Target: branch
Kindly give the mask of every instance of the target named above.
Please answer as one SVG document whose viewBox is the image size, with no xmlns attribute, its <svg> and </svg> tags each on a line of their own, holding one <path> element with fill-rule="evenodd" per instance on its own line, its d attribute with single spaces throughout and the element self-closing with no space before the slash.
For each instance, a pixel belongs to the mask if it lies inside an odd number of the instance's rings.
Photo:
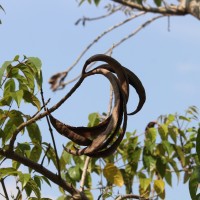
<svg viewBox="0 0 200 200">
<path fill-rule="evenodd" d="M 118 8 L 114 8 L 109 11 L 111 12 L 109 12 L 104 15 L 103 15 L 96 17 L 91 18 L 83 16 L 82 18 L 78 19 L 75 23 L 75 25 L 78 25 L 82 20 L 82 25 L 85 26 L 86 21 L 94 21 L 102 19 L 107 17 L 113 14 L 121 9 L 121 6 L 116 7 Z"/>
<path fill-rule="evenodd" d="M 154 21 L 162 17 L 165 17 L 161 15 L 162 16 L 158 16 L 151 19 L 147 21 L 141 25 L 130 34 L 126 36 L 119 41 L 106 51 L 104 54 L 107 54 L 115 48 L 122 44 L 124 42 L 129 39 L 135 35 L 141 30 Z M 77 76 L 71 80 L 67 81 L 68 82 L 62 83 L 61 87 L 62 85 L 63 87 L 79 79 L 80 77 L 80 75 Z M 138 16 L 146 13 L 141 13 L 136 16 Z M 90 65 L 89 67 L 86 69 L 90 69 Z"/>
<path fill-rule="evenodd" d="M 157 7 L 145 6 L 141 4 L 135 3 L 135 1 L 125 0 L 111 0 L 113 1 L 129 7 L 133 9 L 136 9 L 142 11 L 154 13 L 157 13 L 165 15 L 183 15 L 181 16 L 188 14 L 188 13 L 185 8 L 186 7 L 183 7 L 175 5 L 170 5 L 163 7 Z"/>
<path fill-rule="evenodd" d="M 145 200 L 149 200 L 138 195 L 131 194 L 127 194 L 125 195 L 121 195 L 116 198 L 116 200 L 122 200 L 130 198 L 134 199 Z"/>
<path fill-rule="evenodd" d="M 96 43 L 104 36 L 115 29 L 136 18 L 140 16 L 145 14 L 145 12 L 141 12 L 136 15 L 134 15 L 127 19 L 111 27 L 103 32 L 94 39 L 82 52 L 78 57 L 74 63 L 65 71 L 58 73 L 54 75 L 50 78 L 49 82 L 51 85 L 52 90 L 54 91 L 58 90 L 59 87 L 63 88 L 64 87 L 69 83 L 65 84 L 63 82 L 69 72 L 77 65 L 80 60 L 91 47 Z M 70 81 L 70 83 L 78 79 L 77 78 L 76 76 L 76 78 Z M 79 75 L 78 78 L 80 77 Z"/>
<path fill-rule="evenodd" d="M 48 115 L 52 112 L 54 111 L 62 105 L 73 93 L 81 84 L 83 80 L 82 77 L 67 94 L 56 104 L 47 111 L 45 111 L 42 113 L 41 113 L 34 117 L 23 123 L 19 126 L 17 128 L 12 134 L 12 137 L 10 141 L 9 147 L 9 151 L 13 152 L 14 143 L 16 140 L 18 133 L 22 130 L 27 126 L 44 117 Z"/>
<path fill-rule="evenodd" d="M 1 182 L 4 193 L 5 197 L 6 200 L 9 200 L 8 194 L 5 186 L 4 179 L 2 177 Z"/>
<path fill-rule="evenodd" d="M 9 150 L 6 151 L 1 148 L 0 149 L 0 155 L 4 156 L 7 158 L 14 160 L 23 164 L 24 165 L 33 169 L 39 173 L 46 177 L 53 182 L 64 189 L 66 191 L 70 193 L 73 197 L 78 197 L 75 199 L 88 200 L 86 196 L 82 193 L 80 192 L 76 189 L 70 184 L 69 184 L 63 179 L 58 175 L 45 168 L 39 164 L 34 162 L 29 159 L 17 154 L 17 153 L 9 151 Z"/>
<path fill-rule="evenodd" d="M 87 173 L 88 166 L 91 159 L 90 157 L 86 156 L 86 158 L 84 166 L 82 175 L 80 183 L 80 191 L 83 192 L 84 190 L 84 186 Z"/>
</svg>

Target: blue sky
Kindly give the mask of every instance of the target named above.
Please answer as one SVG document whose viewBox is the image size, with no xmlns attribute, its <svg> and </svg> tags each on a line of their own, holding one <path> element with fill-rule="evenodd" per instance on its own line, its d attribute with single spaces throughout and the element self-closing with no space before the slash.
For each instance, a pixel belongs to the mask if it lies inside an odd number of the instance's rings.
<svg viewBox="0 0 200 200">
<path fill-rule="evenodd" d="M 189 16 L 183 17 L 170 17 L 170 33 L 168 30 L 168 22 L 166 17 L 158 20 L 147 27 L 135 36 L 113 51 L 113 55 L 121 64 L 134 71 L 140 78 L 146 90 L 147 96 L 147 100 L 145 105 L 141 112 L 134 116 L 129 118 L 127 131 L 132 131 L 136 129 L 140 134 L 148 122 L 157 119 L 158 115 L 177 112 L 182 114 L 189 106 L 194 105 L 200 108 L 200 81 L 199 77 L 200 71 L 199 52 L 200 40 L 199 42 L 200 26 L 199 21 L 194 18 Z M 60 99 L 71 88 L 73 84 L 67 86 L 64 90 L 53 93 L 50 89 L 48 82 L 49 77 L 57 72 L 62 71 L 71 65 L 86 46 L 98 35 L 103 31 L 126 18 L 123 13 L 116 14 L 109 18 L 99 21 L 88 22 L 85 27 L 74 25 L 75 21 L 83 16 L 93 17 L 98 16 L 104 13 L 103 7 L 108 1 L 104 1 L 98 8 L 85 4 L 78 8 L 76 1 L 68 1 L 64 0 L 56 1 L 39 0 L 31 1 L 20 0 L 16 1 L 5 1 L 0 3 L 6 11 L 6 15 L 0 11 L 0 17 L 3 23 L 0 27 L 0 65 L 6 60 L 10 60 L 16 55 L 38 56 L 43 62 L 44 90 L 46 99 L 51 98 L 50 106 Z M 56 111 L 55 114 L 59 119 L 73 125 L 86 125 L 88 113 L 95 112 L 102 112 L 107 111 L 109 96 L 109 85 L 107 81 L 99 76 L 85 81 L 82 87 L 64 105 L 61 109 Z M 120 39 L 131 32 L 147 19 L 149 19 L 154 15 L 147 15 L 131 22 L 111 33 L 90 49 L 72 72 L 68 75 L 68 80 L 79 74 L 85 60 L 92 55 L 99 53 L 103 53 Z M 188 188 L 176 185 L 175 180 L 173 190 L 167 188 L 167 200 L 174 199 L 174 195 L 184 200 L 189 200 Z M 131 91 L 132 94 L 128 108 L 133 111 L 132 106 L 135 106 L 137 100 L 134 95 L 134 91 Z M 49 187 L 45 193 L 51 196 L 55 195 L 55 191 L 49 191 Z M 63 143 L 60 137 L 58 142 Z"/>
</svg>

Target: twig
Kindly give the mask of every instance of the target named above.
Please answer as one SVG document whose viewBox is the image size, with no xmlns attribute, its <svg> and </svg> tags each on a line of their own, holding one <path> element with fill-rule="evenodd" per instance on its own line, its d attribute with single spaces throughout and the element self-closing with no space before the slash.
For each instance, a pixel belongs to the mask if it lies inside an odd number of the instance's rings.
<svg viewBox="0 0 200 200">
<path fill-rule="evenodd" d="M 80 183 L 80 191 L 83 192 L 84 190 L 84 186 L 87 173 L 88 166 L 91 159 L 90 157 L 86 156 L 86 159 L 84 164 L 83 171 Z"/>
<path fill-rule="evenodd" d="M 112 50 L 120 45 L 124 42 L 132 37 L 137 34 L 140 30 L 144 28 L 152 22 L 158 19 L 158 18 L 165 17 L 161 15 L 162 16 L 158 16 L 151 19 L 147 21 L 141 25 L 130 34 L 121 39 L 120 41 L 115 44 L 104 53 L 105 54 L 109 53 Z M 80 78 L 80 75 L 78 75 L 78 76 L 69 81 L 66 82 L 61 85 L 64 86 L 65 86 L 79 79 L 77 78 Z M 144 14 L 146 13 L 140 13 L 140 15 Z M 91 67 L 86 68 L 88 69 Z M 137 17 L 139 15 L 138 13 Z"/>
<path fill-rule="evenodd" d="M 147 21 L 141 25 L 130 34 L 125 37 L 122 39 L 112 47 L 105 52 L 105 53 L 109 52 L 112 48 L 115 48 L 120 45 L 124 42 L 132 37 L 136 34 L 142 29 L 144 28 L 151 23 L 156 20 L 162 17 L 166 17 L 161 15 L 156 17 L 155 17 Z"/>
<path fill-rule="evenodd" d="M 76 21 L 75 24 L 76 25 L 78 25 L 82 20 L 82 25 L 85 26 L 86 21 L 94 21 L 102 19 L 107 17 L 111 15 L 120 10 L 122 6 L 118 6 L 118 7 L 113 9 L 109 12 L 104 15 L 103 15 L 96 17 L 91 18 L 87 17 L 84 17 L 84 16 Z"/>
<path fill-rule="evenodd" d="M 34 118 L 45 106 L 49 103 L 51 99 L 49 98 L 45 104 L 41 107 L 40 111 L 38 111 L 30 118 Z"/>
<path fill-rule="evenodd" d="M 115 29 L 134 19 L 140 16 L 145 14 L 145 12 L 140 12 L 139 14 L 131 16 L 131 17 L 111 27 L 96 37 L 83 51 L 78 57 L 74 63 L 66 70 L 68 72 L 72 70 L 77 64 L 86 52 L 97 42 L 104 36 Z"/>
<path fill-rule="evenodd" d="M 56 145 L 55 140 L 53 133 L 53 130 L 52 130 L 48 115 L 44 116 L 46 117 L 47 122 L 51 136 L 52 142 L 53 142 L 53 146 L 55 151 L 56 159 L 58 170 L 57 168 L 58 172 L 58 174 L 61 178 L 60 169 L 60 163 L 59 159 Z M 45 111 L 47 111 L 47 109 L 45 103 L 43 92 L 42 86 L 41 88 L 41 92 L 40 90 L 41 95 L 44 108 Z"/>
<path fill-rule="evenodd" d="M 44 160 L 47 154 L 50 149 L 51 145 L 49 143 L 48 146 L 44 155 L 41 162 L 41 166 L 43 166 Z"/>
<path fill-rule="evenodd" d="M 4 193 L 6 200 L 9 200 L 8 194 L 5 186 L 4 179 L 1 179 L 1 183 Z"/>
<path fill-rule="evenodd" d="M 58 89 L 60 86 L 63 87 L 72 82 L 76 81 L 80 76 L 76 77 L 70 81 L 66 83 L 63 83 L 63 81 L 67 74 L 77 65 L 80 60 L 88 50 L 104 36 L 115 29 L 136 18 L 140 16 L 145 14 L 145 12 L 141 12 L 136 15 L 134 15 L 123 21 L 111 27 L 105 31 L 103 32 L 94 39 L 82 52 L 78 57 L 74 63 L 65 71 L 57 74 L 51 77 L 57 76 L 56 77 L 56 79 L 59 79 L 60 76 L 64 76 L 62 77 L 62 81 L 59 81 L 60 83 L 54 87 L 53 88 L 54 91 Z M 51 81 L 50 82 L 51 84 Z"/>
<path fill-rule="evenodd" d="M 110 86 L 110 95 L 108 108 L 107 117 L 110 116 L 112 110 L 113 96 L 113 89 L 111 83 Z"/>
</svg>

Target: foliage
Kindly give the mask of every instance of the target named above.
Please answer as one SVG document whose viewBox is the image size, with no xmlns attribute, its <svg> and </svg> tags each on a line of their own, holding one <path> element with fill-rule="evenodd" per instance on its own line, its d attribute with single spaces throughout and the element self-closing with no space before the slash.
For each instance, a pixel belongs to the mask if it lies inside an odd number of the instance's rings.
<svg viewBox="0 0 200 200">
<path fill-rule="evenodd" d="M 87 168 L 86 176 L 84 184 L 85 189 L 84 193 L 90 199 L 94 199 L 92 189 L 96 183 L 92 178 L 95 173 L 100 177 L 98 186 L 101 194 L 105 199 L 111 196 L 117 198 L 116 186 L 119 188 L 125 185 L 125 193 L 130 195 L 133 191 L 133 186 L 138 188 L 138 197 L 156 199 L 158 196 L 161 200 L 165 198 L 165 184 L 173 186 L 172 180 L 175 174 L 178 181 L 183 174 L 184 179 L 184 183 L 189 183 L 189 189 L 192 200 L 198 199 L 197 189 L 200 181 L 200 167 L 199 163 L 200 153 L 200 129 L 198 123 L 198 111 L 196 107 L 192 106 L 186 111 L 185 115 L 171 114 L 159 117 L 157 122 L 150 123 L 142 135 L 135 132 L 127 132 L 116 153 L 108 157 L 99 159 L 95 158 L 91 159 Z M 1 127 L 0 132 L 1 146 L 0 150 L 1 160 L 0 176 L 2 187 L 7 177 L 14 177 L 13 181 L 16 181 L 17 194 L 12 198 L 21 199 L 23 195 L 30 199 L 50 199 L 42 197 L 42 186 L 44 183 L 52 187 L 52 180 L 44 173 L 47 171 L 40 171 L 34 163 L 38 163 L 41 169 L 48 165 L 50 166 L 56 174 L 58 169 L 58 164 L 56 158 L 56 152 L 54 146 L 41 138 L 43 134 L 39 126 L 38 120 L 26 125 L 35 115 L 31 117 L 29 113 L 25 113 L 22 108 L 26 105 L 23 102 L 36 109 L 36 114 L 43 108 L 41 100 L 35 95 L 42 89 L 42 83 L 41 62 L 38 58 L 25 56 L 22 60 L 17 56 L 11 61 L 6 61 L 0 69 L 0 82 L 2 90 L 2 96 L 0 100 L 0 123 Z M 60 171 L 61 176 L 64 181 L 71 184 L 75 187 L 80 183 L 85 166 L 86 156 L 73 156 L 63 150 L 59 157 Z M 103 116 L 97 113 L 89 114 L 89 119 L 88 126 L 93 126 L 101 122 Z M 70 199 L 69 194 L 66 194 L 66 190 L 60 186 L 61 195 L 58 200 Z M 24 143 L 14 137 L 21 126 L 21 135 L 27 139 Z M 3 166 L 6 158 L 12 159 L 10 165 Z M 68 140 L 66 147 L 71 148 L 74 144 Z M 3 196 L 9 195 L 5 188 Z M 27 166 L 27 170 L 22 166 L 22 164 Z"/>
</svg>

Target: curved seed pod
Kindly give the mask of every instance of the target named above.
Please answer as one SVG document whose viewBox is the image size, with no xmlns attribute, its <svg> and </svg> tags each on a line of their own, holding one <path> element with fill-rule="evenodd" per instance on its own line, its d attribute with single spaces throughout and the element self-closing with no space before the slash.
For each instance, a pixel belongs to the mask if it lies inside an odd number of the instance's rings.
<svg viewBox="0 0 200 200">
<path fill-rule="evenodd" d="M 116 81 L 117 81 L 114 75 L 107 70 L 105 69 L 97 69 L 93 71 L 97 73 L 101 73 L 107 77 L 111 83 L 113 88 L 115 100 L 114 103 L 114 107 L 111 116 L 111 120 L 107 127 L 105 131 L 104 131 L 95 138 L 92 142 L 92 144 L 85 149 L 84 154 L 91 153 L 97 151 L 102 145 L 107 138 L 112 132 L 116 127 L 119 122 L 119 116 L 121 108 L 120 109 L 121 101 L 120 103 L 121 98 L 120 97 L 120 93 L 118 85 Z"/>
<path fill-rule="evenodd" d="M 127 114 L 129 115 L 133 115 L 140 111 L 144 104 L 146 100 L 146 95 L 144 87 L 141 81 L 140 80 L 132 71 L 125 67 L 123 67 L 128 77 L 129 83 L 132 87 L 134 87 L 139 97 L 139 102 L 137 108 L 132 112 Z"/>
<path fill-rule="evenodd" d="M 53 126 L 57 131 L 58 132 L 62 135 L 66 137 L 74 142 L 79 145 L 83 145 L 86 146 L 91 144 L 92 142 L 91 140 L 87 138 L 76 133 L 68 128 L 68 126 L 56 119 L 50 114 L 49 115 L 49 116 L 51 123 Z"/>
<path fill-rule="evenodd" d="M 110 116 L 105 120 L 98 125 L 93 127 L 75 127 L 64 124 L 55 118 L 49 113 L 50 120 L 55 129 L 61 134 L 70 139 L 75 143 L 81 145 L 86 146 L 85 148 L 79 149 L 75 147 L 75 150 L 68 149 L 64 147 L 66 151 L 74 155 L 87 155 L 91 157 L 103 157 L 111 155 L 116 150 L 123 138 L 126 130 L 127 122 L 127 110 L 126 110 L 129 94 L 129 84 L 134 87 L 139 97 L 139 102 L 135 110 L 128 115 L 132 115 L 140 111 L 144 104 L 146 97 L 145 90 L 141 82 L 137 76 L 131 71 L 123 66 L 113 58 L 102 54 L 98 54 L 91 57 L 86 61 L 82 71 L 82 75 L 81 77 L 75 86 L 67 95 L 69 98 L 73 93 L 80 85 L 86 77 L 97 74 L 101 74 L 107 78 L 110 82 L 113 88 L 114 94 L 114 107 Z M 89 64 L 98 61 L 102 61 L 108 64 L 101 65 L 92 70 L 86 72 L 86 69 Z M 120 131 L 121 124 L 123 124 L 121 129 Z M 116 76 L 113 74 L 115 72 Z"/>
<path fill-rule="evenodd" d="M 83 76 L 87 72 L 85 71 L 88 65 L 93 62 L 100 61 L 106 62 L 112 69 L 116 74 L 118 78 L 122 89 L 124 93 L 126 98 L 126 102 L 128 101 L 129 93 L 129 84 L 128 79 L 126 73 L 125 73 L 123 68 L 119 62 L 113 58 L 109 56 L 102 54 L 97 54 L 91 57 L 86 61 L 82 71 Z"/>
<path fill-rule="evenodd" d="M 136 109 L 134 109 L 136 110 L 130 113 L 127 114 L 129 115 L 133 115 L 140 111 L 144 104 L 146 100 L 146 95 L 145 90 L 139 78 L 131 71 L 128 68 L 124 67 L 123 68 L 127 76 L 129 83 L 136 91 L 139 97 L 139 102 Z M 111 65 L 102 65 L 99 67 L 101 67 L 110 71 L 114 73 L 116 72 L 109 66 Z"/>
<path fill-rule="evenodd" d="M 75 133 L 88 139 L 92 139 L 96 137 L 98 135 L 105 130 L 111 119 L 111 116 L 108 117 L 108 118 L 103 121 L 99 124 L 95 126 L 91 127 L 74 127 L 69 125 L 65 125 L 69 130 L 75 132 Z"/>
<path fill-rule="evenodd" d="M 98 68 L 93 70 L 91 71 L 93 72 L 89 72 L 90 75 L 95 73 L 96 74 L 102 74 L 108 78 L 111 83 L 113 88 L 114 94 L 115 99 L 114 106 L 111 117 L 111 119 L 105 131 L 104 131 L 95 138 L 92 142 L 92 144 L 87 147 L 86 148 L 74 151 L 69 149 L 64 149 L 68 152 L 75 155 L 91 154 L 94 152 L 98 151 L 98 148 L 100 148 L 108 136 L 108 135 L 112 133 L 112 132 L 116 127 L 119 122 L 120 110 L 121 110 L 120 106 L 121 104 L 120 99 L 119 87 L 118 89 L 119 84 L 116 82 L 118 81 L 114 75 L 107 70 L 105 69 Z M 121 125 L 121 122 L 120 123 Z"/>
</svg>

